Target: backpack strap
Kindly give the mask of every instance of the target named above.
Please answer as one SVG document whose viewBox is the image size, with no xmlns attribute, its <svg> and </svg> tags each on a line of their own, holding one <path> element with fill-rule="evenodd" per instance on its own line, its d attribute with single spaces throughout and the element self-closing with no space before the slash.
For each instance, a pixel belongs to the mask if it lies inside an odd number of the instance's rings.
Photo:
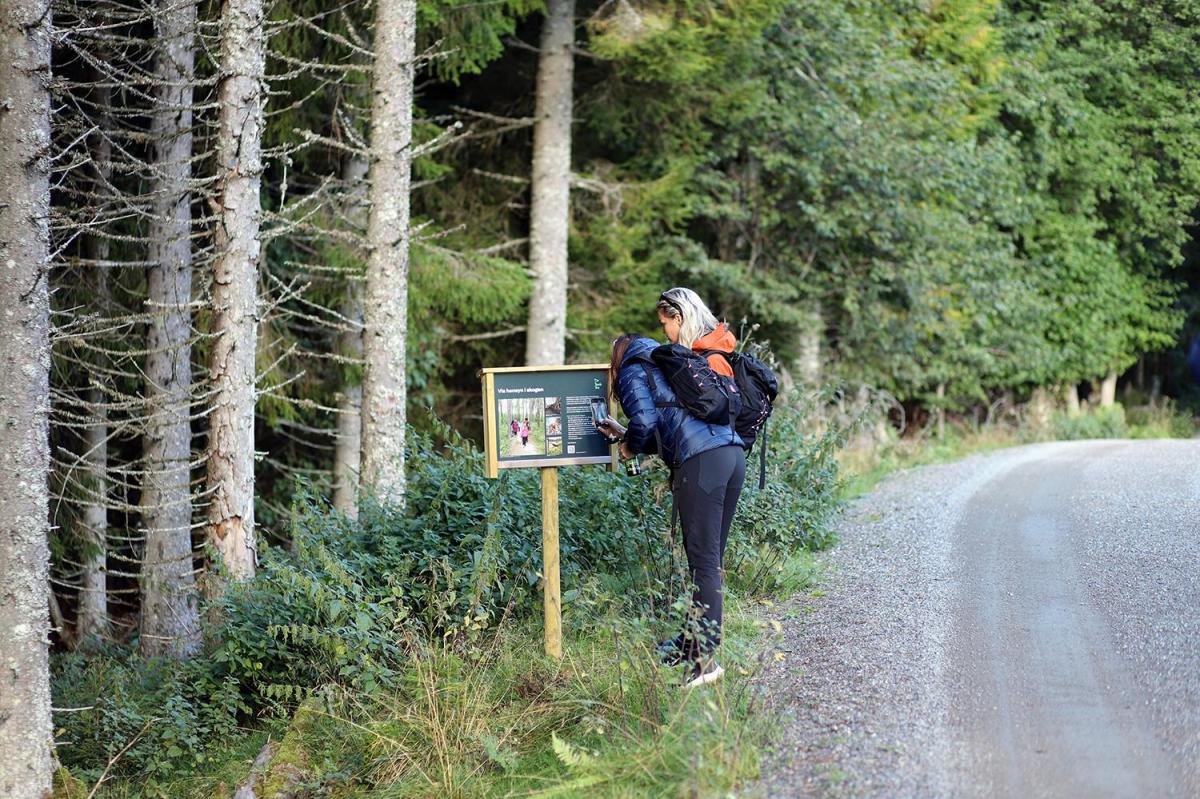
<svg viewBox="0 0 1200 799">
<path fill-rule="evenodd" d="M 650 369 L 654 362 L 646 356 L 636 356 L 629 359 L 641 364 L 644 372 L 646 376 L 647 382 L 652 394 L 657 393 L 657 384 Z M 655 407 L 682 407 L 678 401 L 672 402 L 662 402 L 654 400 Z"/>
<path fill-rule="evenodd" d="M 734 353 L 713 349 L 708 349 L 701 353 L 706 359 L 710 356 L 714 354 L 720 355 L 725 361 L 734 371 L 734 377 L 728 379 L 732 380 L 737 387 L 736 368 L 734 369 L 733 357 Z M 731 443 L 737 435 L 737 428 L 736 421 L 738 413 L 735 413 L 730 402 L 729 425 L 731 432 Z M 744 402 L 744 395 L 739 399 Z M 719 377 L 726 377 L 718 373 Z M 739 394 L 742 388 L 738 387 Z"/>
<path fill-rule="evenodd" d="M 641 363 L 652 395 L 657 392 L 656 382 L 650 369 L 652 361 L 648 362 L 640 356 L 637 360 Z M 659 454 L 665 461 L 663 444 L 656 419 L 654 427 L 654 435 Z M 681 407 L 678 402 L 661 402 L 654 400 L 655 408 L 672 407 Z M 668 464 L 669 472 L 669 478 L 673 485 L 673 478 L 676 465 L 673 458 Z M 671 528 L 674 529 L 674 517 Z M 674 502 L 672 512 L 675 513 Z M 676 449 L 678 450 L 678 440 Z"/>
<path fill-rule="evenodd" d="M 759 491 L 765 489 L 765 469 L 767 442 L 767 423 L 765 420 L 759 432 L 759 439 L 761 443 L 759 458 L 760 465 Z"/>
</svg>

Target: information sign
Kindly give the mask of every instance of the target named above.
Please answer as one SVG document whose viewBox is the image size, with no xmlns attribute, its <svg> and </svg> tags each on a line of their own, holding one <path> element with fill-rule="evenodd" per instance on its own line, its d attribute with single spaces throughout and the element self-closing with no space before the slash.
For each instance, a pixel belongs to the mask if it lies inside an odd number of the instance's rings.
<svg viewBox="0 0 1200 799">
<path fill-rule="evenodd" d="M 615 472 L 617 465 L 617 448 L 609 444 L 594 423 L 611 415 L 608 405 L 608 365 L 599 364 L 577 366 L 489 368 L 482 369 L 485 430 L 486 473 L 489 478 L 498 478 L 500 468 L 539 468 L 541 480 L 544 628 L 544 647 L 546 654 L 557 659 L 562 656 L 560 570 L 559 565 L 558 466 L 605 464 Z"/>
<path fill-rule="evenodd" d="M 615 450 L 595 426 L 595 420 L 608 417 L 608 367 L 604 363 L 578 366 L 491 368 L 482 370 L 485 425 L 485 447 L 488 477 L 498 477 L 498 469 L 603 464 L 615 468 Z"/>
</svg>

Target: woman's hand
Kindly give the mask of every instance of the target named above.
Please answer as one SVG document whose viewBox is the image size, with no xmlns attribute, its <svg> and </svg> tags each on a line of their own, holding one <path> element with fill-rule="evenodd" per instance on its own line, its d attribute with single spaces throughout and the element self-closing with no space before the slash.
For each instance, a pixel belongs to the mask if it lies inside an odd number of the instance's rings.
<svg viewBox="0 0 1200 799">
<path fill-rule="evenodd" d="M 627 442 L 621 442 L 619 449 L 619 458 L 621 461 L 625 461 L 635 457 L 635 454 L 629 446 Z"/>
<path fill-rule="evenodd" d="M 603 421 L 597 424 L 597 428 L 609 439 L 616 439 L 625 435 L 627 429 L 618 423 L 615 419 L 610 416 Z"/>
</svg>

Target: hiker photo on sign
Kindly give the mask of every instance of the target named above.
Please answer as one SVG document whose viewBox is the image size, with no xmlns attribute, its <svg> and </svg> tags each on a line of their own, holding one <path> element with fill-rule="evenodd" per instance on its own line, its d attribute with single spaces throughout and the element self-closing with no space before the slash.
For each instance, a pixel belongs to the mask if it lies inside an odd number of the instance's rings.
<svg viewBox="0 0 1200 799">
<path fill-rule="evenodd" d="M 499 415 L 501 419 L 510 420 L 506 430 L 501 433 L 500 450 L 500 457 L 524 457 L 546 454 L 545 408 L 547 404 L 544 397 L 505 399 L 499 402 Z"/>
</svg>

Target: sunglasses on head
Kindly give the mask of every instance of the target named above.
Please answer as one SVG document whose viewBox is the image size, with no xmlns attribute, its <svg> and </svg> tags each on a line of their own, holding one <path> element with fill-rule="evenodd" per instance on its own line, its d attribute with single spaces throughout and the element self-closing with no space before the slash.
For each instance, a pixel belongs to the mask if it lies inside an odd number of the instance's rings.
<svg viewBox="0 0 1200 799">
<path fill-rule="evenodd" d="M 683 315 L 683 311 L 681 306 L 675 301 L 668 296 L 666 292 L 665 292 L 660 295 L 659 304 L 665 304 L 674 309 L 681 318 Z"/>
</svg>

